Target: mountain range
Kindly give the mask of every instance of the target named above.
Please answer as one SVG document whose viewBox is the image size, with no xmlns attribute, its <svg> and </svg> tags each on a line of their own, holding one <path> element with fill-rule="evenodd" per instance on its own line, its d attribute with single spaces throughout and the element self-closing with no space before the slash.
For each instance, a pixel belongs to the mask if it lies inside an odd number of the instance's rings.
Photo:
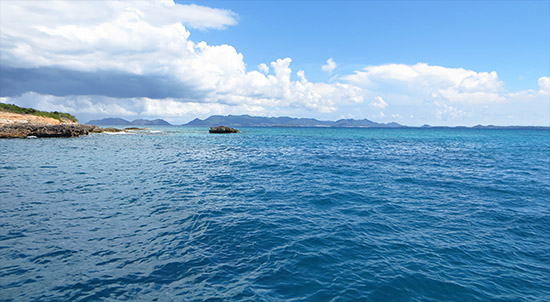
<svg viewBox="0 0 550 302">
<path fill-rule="evenodd" d="M 181 126 L 198 127 L 209 127 L 222 125 L 232 127 L 404 127 L 401 125 L 393 122 L 391 123 L 379 123 L 371 121 L 367 119 L 356 120 L 354 119 L 342 119 L 335 121 L 323 121 L 311 118 L 272 117 L 264 117 L 245 115 L 227 115 L 229 116 L 214 115 L 202 120 L 197 118 Z"/>
<path fill-rule="evenodd" d="M 95 125 L 108 125 L 113 126 L 118 125 L 131 126 L 129 125 L 140 126 L 171 126 L 171 124 L 162 119 L 149 120 L 145 119 L 138 119 L 131 121 L 131 122 L 121 118 L 105 118 L 98 120 L 91 120 L 86 124 Z"/>
<path fill-rule="evenodd" d="M 193 127 L 210 127 L 222 125 L 232 127 L 404 127 L 396 123 L 379 123 L 364 119 L 359 120 L 351 119 L 342 119 L 335 121 L 324 121 L 311 118 L 272 117 L 265 117 L 245 115 L 230 115 L 226 116 L 214 115 L 202 120 L 197 118 L 180 126 Z M 127 126 L 134 125 L 145 126 L 149 125 L 164 126 L 170 126 L 173 125 L 161 119 L 150 120 L 144 119 L 138 119 L 131 122 L 121 118 L 106 118 L 98 120 L 91 120 L 86 124 L 99 125 L 120 125 Z"/>
<path fill-rule="evenodd" d="M 326 121 L 309 118 L 271 117 L 265 117 L 245 115 L 230 115 L 226 116 L 214 115 L 202 120 L 197 118 L 185 124 L 178 126 L 191 127 L 212 127 L 217 126 L 240 127 L 353 127 L 376 128 L 391 128 L 410 127 L 393 122 L 387 123 L 379 123 L 371 121 L 367 119 L 342 119 L 335 121 Z M 90 125 L 131 126 L 175 126 L 162 119 L 149 120 L 147 119 L 137 119 L 130 122 L 121 118 L 106 118 L 98 120 L 92 120 L 86 123 Z M 520 126 L 511 126 L 477 125 L 472 127 L 458 126 L 453 127 L 422 125 L 424 126 L 412 128 L 465 128 L 488 129 L 550 129 L 550 127 Z"/>
</svg>

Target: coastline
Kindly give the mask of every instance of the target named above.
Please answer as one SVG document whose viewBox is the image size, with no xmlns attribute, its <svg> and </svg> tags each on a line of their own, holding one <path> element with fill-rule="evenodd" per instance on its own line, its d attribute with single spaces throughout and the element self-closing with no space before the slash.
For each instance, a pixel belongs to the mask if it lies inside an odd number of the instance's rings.
<svg viewBox="0 0 550 302">
<path fill-rule="evenodd" d="M 0 138 L 52 137 L 76 137 L 92 133 L 115 132 L 123 132 L 133 130 L 142 130 L 146 128 L 131 127 L 123 129 L 115 128 L 103 128 L 93 125 L 82 124 L 63 118 L 58 119 L 30 114 L 21 114 L 17 113 L 0 111 Z"/>
<path fill-rule="evenodd" d="M 112 128 L 114 127 L 103 128 L 90 124 L 80 124 L 76 119 L 72 120 L 59 116 L 50 117 L 33 114 L 24 114 L 6 111 L 0 111 L 0 138 L 52 137 L 76 137 L 92 133 L 115 132 L 122 132 L 134 130 L 142 130 L 146 128 L 139 128 L 134 126 L 133 122 L 117 126 L 132 126 L 124 128 Z M 487 125 L 465 126 L 433 126 L 429 125 L 417 126 L 412 126 L 400 125 L 395 123 L 381 124 L 367 121 L 371 125 L 343 125 L 338 122 L 322 121 L 318 123 L 307 125 L 268 123 L 280 118 L 245 117 L 256 119 L 259 124 L 251 123 L 247 124 L 234 121 L 235 116 L 228 116 L 226 117 L 218 116 L 218 122 L 229 127 L 251 128 L 323 128 L 336 129 L 341 128 L 380 129 L 463 129 L 496 130 L 550 130 L 550 126 L 503 126 Z M 183 125 L 172 125 L 162 120 L 155 120 L 153 125 L 184 127 L 206 127 L 205 125 L 199 125 L 191 122 Z M 148 125 L 149 120 L 139 120 L 141 124 Z M 285 118 L 293 121 L 298 120 L 293 118 Z M 208 127 L 217 127 L 207 124 Z M 115 120 L 125 121 L 121 119 L 111 119 Z M 354 122 L 356 120 L 347 120 Z"/>
</svg>

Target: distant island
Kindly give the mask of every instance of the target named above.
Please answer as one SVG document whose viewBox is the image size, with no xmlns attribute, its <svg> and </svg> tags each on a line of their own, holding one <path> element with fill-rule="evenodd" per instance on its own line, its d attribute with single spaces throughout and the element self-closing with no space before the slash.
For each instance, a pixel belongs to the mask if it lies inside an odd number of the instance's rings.
<svg viewBox="0 0 550 302">
<path fill-rule="evenodd" d="M 359 120 L 351 119 L 343 119 L 336 121 L 323 121 L 311 118 L 272 117 L 267 117 L 244 115 L 230 115 L 226 116 L 214 115 L 202 120 L 197 118 L 187 123 L 179 126 L 190 127 L 212 127 L 222 125 L 232 127 L 384 127 L 386 128 L 405 127 L 397 123 L 379 123 L 364 119 Z M 119 125 L 126 126 L 132 125 L 167 126 L 174 126 L 163 119 L 147 120 L 149 119 L 139 119 L 130 121 L 120 118 L 105 118 L 97 120 L 91 120 L 86 124 L 99 125 L 108 125 L 115 126 Z"/>
<path fill-rule="evenodd" d="M 388 128 L 405 127 L 395 122 L 389 123 L 379 123 L 364 119 L 357 120 L 353 119 L 342 119 L 335 121 L 324 121 L 311 118 L 272 117 L 265 117 L 245 115 L 230 115 L 226 116 L 214 115 L 202 120 L 197 118 L 181 126 L 196 127 L 209 127 L 223 125 L 233 127 L 351 127 Z"/>
<path fill-rule="evenodd" d="M 396 122 L 384 123 L 380 123 L 365 119 L 342 119 L 335 121 L 327 121 L 310 118 L 274 117 L 265 117 L 245 115 L 230 115 L 226 116 L 214 115 L 202 120 L 197 118 L 181 126 L 190 127 L 210 127 L 222 125 L 233 127 L 319 127 L 342 128 L 348 127 L 351 128 L 426 128 L 439 128 L 443 129 L 447 128 L 488 129 L 550 129 L 550 127 L 540 126 L 506 126 L 484 125 L 477 125 L 472 127 L 462 126 L 432 126 L 426 124 L 420 127 L 402 125 Z"/>
<path fill-rule="evenodd" d="M 174 125 L 162 119 L 156 119 L 152 120 L 144 119 L 138 119 L 130 121 L 120 118 L 107 118 L 96 120 L 91 120 L 86 124 L 97 125 L 124 126 L 171 126 L 194 127 L 214 127 L 218 126 L 239 127 L 299 127 L 356 128 L 420 128 L 424 129 L 437 128 L 451 128 L 455 129 L 459 128 L 502 129 L 550 129 L 550 127 L 542 126 L 498 126 L 492 125 L 460 126 L 434 126 L 425 124 L 419 127 L 402 125 L 396 122 L 384 123 L 380 123 L 365 119 L 342 119 L 335 121 L 328 121 L 309 118 L 275 117 L 268 117 L 244 115 L 229 115 L 225 116 L 219 115 L 214 115 L 204 119 L 197 118 L 185 124 L 179 125 Z"/>
<path fill-rule="evenodd" d="M 95 120 L 91 120 L 86 124 L 95 125 L 107 125 L 116 126 L 120 125 L 125 126 L 131 126 L 129 125 L 136 126 L 171 126 L 173 125 L 162 119 L 149 120 L 147 119 L 138 119 L 131 121 L 131 122 L 121 118 L 105 118 L 103 119 Z"/>
<path fill-rule="evenodd" d="M 342 119 L 335 121 L 328 121 L 309 118 L 275 117 L 268 117 L 244 115 L 213 115 L 203 120 L 197 118 L 183 125 L 174 125 L 162 119 L 137 119 L 130 121 L 120 118 L 108 118 L 92 120 L 85 124 L 79 124 L 75 116 L 68 113 L 42 111 L 30 108 L 25 108 L 10 104 L 0 103 L 0 138 L 26 137 L 30 136 L 43 137 L 68 137 L 84 135 L 91 133 L 126 131 L 143 130 L 134 126 L 171 126 L 194 127 L 216 127 L 220 126 L 233 127 L 315 127 L 338 128 L 391 128 L 444 129 L 449 128 L 458 129 L 462 128 L 467 129 L 550 129 L 550 126 L 509 126 L 477 125 L 472 127 L 460 126 L 438 126 L 424 125 L 420 127 L 411 127 L 394 122 L 386 123 L 380 123 L 365 119 Z M 125 129 L 109 128 L 101 128 L 96 126 L 131 126 Z"/>
</svg>

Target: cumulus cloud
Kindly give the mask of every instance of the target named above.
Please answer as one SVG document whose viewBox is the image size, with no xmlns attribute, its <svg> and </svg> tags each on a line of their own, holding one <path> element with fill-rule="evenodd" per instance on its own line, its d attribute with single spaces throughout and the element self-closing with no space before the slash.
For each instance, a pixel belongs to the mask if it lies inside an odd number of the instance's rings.
<svg viewBox="0 0 550 302">
<path fill-rule="evenodd" d="M 337 65 L 334 61 L 333 58 L 329 58 L 328 60 L 327 58 L 326 64 L 322 66 L 322 70 L 330 74 L 336 69 Z"/>
<path fill-rule="evenodd" d="M 264 63 L 262 63 L 258 65 L 258 70 L 263 73 L 266 74 L 270 73 L 269 72 L 269 67 Z"/>
<path fill-rule="evenodd" d="M 314 83 L 307 80 L 304 72 L 298 72 L 299 81 L 292 80 L 291 58 L 276 59 L 268 65 L 264 63 L 258 66 L 258 71 L 248 71 L 242 54 L 230 45 L 209 45 L 205 42 L 193 42 L 186 27 L 220 29 L 236 24 L 238 16 L 230 11 L 192 5 L 182 5 L 166 0 L 153 2 L 145 1 L 101 1 L 79 2 L 7 1 L 1 4 L 0 60 L 2 68 L 11 71 L 0 76 L 1 94 L 13 96 L 33 91 L 46 96 L 103 95 L 108 103 L 135 109 L 131 104 L 150 104 L 151 110 L 138 111 L 167 115 L 173 112 L 187 112 L 183 108 L 202 106 L 210 111 L 230 107 L 255 112 L 280 108 L 301 108 L 318 112 L 335 111 L 339 104 L 363 102 L 363 89 L 348 84 L 336 83 Z M 17 83 L 17 74 L 28 74 L 30 80 L 25 83 Z M 115 98 L 132 98 L 131 102 L 119 100 Z M 99 102 L 98 98 L 89 98 L 89 102 Z M 58 105 L 62 100 L 55 98 Z"/>
<path fill-rule="evenodd" d="M 28 0 L 24 1 L 12 0 L 2 0 L 2 24 L 10 24 L 9 30 L 18 30 L 31 34 L 33 26 L 60 27 L 100 24 L 123 12 L 139 14 L 142 19 L 154 26 L 179 23 L 190 28 L 201 29 L 222 29 L 237 24 L 238 20 L 237 14 L 229 10 L 219 9 L 191 4 L 177 4 L 172 0 L 140 1 L 133 1 L 129 3 L 125 1 L 104 1 L 100 4 L 95 1 L 56 1 Z M 33 24 L 29 24 L 28 20 L 34 20 Z"/>
<path fill-rule="evenodd" d="M 366 92 L 366 98 L 374 98 L 369 104 L 371 108 L 388 109 L 377 97 L 381 95 L 392 100 L 392 105 L 385 116 L 395 118 L 398 114 L 409 119 L 413 122 L 453 125 L 473 125 L 482 123 L 508 125 L 513 124 L 548 125 L 550 121 L 550 77 L 546 76 L 538 78 L 538 89 L 533 89 L 515 92 L 511 92 L 507 90 L 495 71 L 488 72 L 429 65 L 424 63 L 418 63 L 413 65 L 399 64 L 389 64 L 373 66 L 368 66 L 349 75 L 341 78 L 356 86 L 363 88 Z"/>
<path fill-rule="evenodd" d="M 433 103 L 438 107 L 436 111 L 435 112 L 438 118 L 442 120 L 456 119 L 459 118 L 466 117 L 471 115 L 471 113 L 467 112 L 465 112 L 457 108 L 451 106 L 447 104 L 438 102 Z"/>
<path fill-rule="evenodd" d="M 423 63 L 418 63 L 414 65 L 394 64 L 370 66 L 343 78 L 354 84 L 367 89 L 394 91 L 412 94 L 421 94 L 423 98 L 437 100 L 447 100 L 452 102 L 471 103 L 481 103 L 504 102 L 505 100 L 502 94 L 503 83 L 498 80 L 497 72 L 477 72 L 460 68 L 450 68 L 439 66 L 433 66 Z"/>
<path fill-rule="evenodd" d="M 537 90 L 531 89 L 517 92 L 509 93 L 508 96 L 509 99 L 517 100 L 523 102 L 530 102 L 538 100 L 541 101 L 546 102 L 550 104 L 550 77 L 545 76 L 538 78 L 538 83 L 539 89 Z"/>
<path fill-rule="evenodd" d="M 542 77 L 538 79 L 539 91 L 540 94 L 550 94 L 550 77 Z"/>
<path fill-rule="evenodd" d="M 370 104 L 371 107 L 376 108 L 385 109 L 388 105 L 381 96 L 375 96 L 373 100 Z"/>
</svg>

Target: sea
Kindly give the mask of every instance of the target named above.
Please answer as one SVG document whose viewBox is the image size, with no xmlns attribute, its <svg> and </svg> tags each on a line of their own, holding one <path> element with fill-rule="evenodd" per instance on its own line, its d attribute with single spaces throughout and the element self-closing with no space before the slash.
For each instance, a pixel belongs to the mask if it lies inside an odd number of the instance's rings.
<svg viewBox="0 0 550 302">
<path fill-rule="evenodd" d="M 117 134 L 95 134 L 76 138 L 0 139 L 0 301 L 550 301 L 550 130 L 423 128 L 384 129 L 364 128 L 242 128 L 240 134 L 209 134 L 207 128 L 153 127 L 148 130 Z"/>
</svg>

